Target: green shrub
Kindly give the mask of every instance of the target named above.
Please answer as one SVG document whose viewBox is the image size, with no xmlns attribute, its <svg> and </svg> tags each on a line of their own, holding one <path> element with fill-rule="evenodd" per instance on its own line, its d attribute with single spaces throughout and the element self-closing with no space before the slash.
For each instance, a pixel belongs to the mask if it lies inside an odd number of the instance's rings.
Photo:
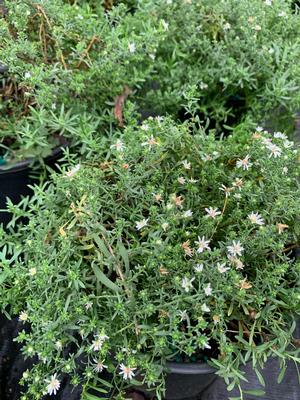
<svg viewBox="0 0 300 400">
<path fill-rule="evenodd" d="M 49 381 L 57 388 L 64 372 L 71 375 L 73 384 L 83 383 L 84 399 L 90 385 L 100 385 L 97 372 L 106 369 L 113 374 L 113 387 L 120 391 L 137 381 L 123 378 L 124 366 L 129 368 L 126 377 L 137 375 L 150 387 L 156 386 L 159 396 L 164 386 L 163 371 L 166 360 L 174 359 L 203 361 L 207 356 L 229 386 L 240 385 L 243 375 L 238 368 L 251 359 L 255 370 L 271 356 L 280 356 L 282 367 L 288 359 L 300 362 L 293 344 L 294 316 L 300 313 L 299 282 L 299 264 L 291 260 L 290 253 L 299 243 L 299 210 L 300 202 L 299 173 L 299 152 L 283 133 L 270 134 L 250 124 L 239 126 L 229 137 L 217 139 L 214 135 L 187 123 L 176 125 L 168 118 L 148 119 L 140 128 L 130 124 L 123 134 L 104 138 L 94 158 L 65 169 L 59 174 L 53 174 L 53 183 L 42 190 L 38 186 L 26 212 L 22 209 L 26 202 L 14 207 L 15 221 L 21 216 L 29 216 L 29 223 L 14 234 L 2 234 L 7 259 L 14 253 L 13 262 L 3 262 L 0 298 L 0 307 L 30 323 L 31 333 L 21 332 L 17 340 L 23 344 L 23 354 L 27 357 L 38 356 L 39 361 L 21 380 L 29 389 L 22 399 L 40 399 L 41 393 L 50 392 Z M 81 376 L 77 371 L 78 363 L 85 370 Z"/>
<path fill-rule="evenodd" d="M 62 134 L 71 139 L 84 134 L 84 126 L 87 120 L 92 120 L 93 129 L 98 126 L 99 131 L 112 120 L 111 114 L 116 96 L 121 95 L 126 85 L 133 90 L 138 89 L 149 76 L 154 67 L 154 62 L 149 56 L 164 38 L 164 30 L 158 18 L 149 18 L 144 12 L 137 17 L 127 13 L 125 6 L 121 5 L 106 13 L 101 5 L 95 8 L 84 2 L 80 5 L 68 4 L 61 0 L 37 1 L 9 0 L 5 2 L 8 12 L 6 17 L 0 20 L 1 41 L 0 48 L 0 61 L 9 67 L 8 75 L 3 83 L 0 124 L 1 133 L 0 138 L 7 162 L 27 156 L 51 151 L 51 147 L 58 143 L 57 137 Z"/>
<path fill-rule="evenodd" d="M 160 89 L 147 94 L 145 103 L 149 108 L 149 101 L 159 114 L 164 109 L 174 114 L 185 103 L 184 94 L 194 88 L 194 95 L 197 100 L 199 113 L 204 118 L 209 117 L 220 130 L 224 124 L 234 125 L 250 112 L 258 122 L 270 120 L 272 126 L 278 129 L 279 124 L 292 129 L 290 119 L 292 113 L 299 108 L 299 74 L 300 63 L 299 44 L 300 20 L 298 14 L 293 13 L 290 1 L 237 0 L 166 1 L 138 0 L 138 13 L 143 10 L 164 20 L 164 25 L 167 29 L 167 39 L 157 48 L 155 61 L 156 71 L 155 79 Z"/>
</svg>

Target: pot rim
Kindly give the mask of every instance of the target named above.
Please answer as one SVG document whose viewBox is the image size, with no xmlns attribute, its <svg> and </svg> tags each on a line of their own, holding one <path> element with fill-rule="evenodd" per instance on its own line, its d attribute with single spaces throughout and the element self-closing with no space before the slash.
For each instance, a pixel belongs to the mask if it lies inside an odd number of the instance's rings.
<svg viewBox="0 0 300 400">
<path fill-rule="evenodd" d="M 32 164 L 33 163 L 38 160 L 35 158 L 27 158 L 29 159 L 22 160 L 10 166 L 5 165 L 1 165 L 0 168 L 0 175 L 2 175 L 14 173 L 28 169 L 29 169 Z M 62 149 L 67 147 L 67 144 L 61 144 L 63 145 L 58 146 L 53 149 L 51 154 L 49 156 L 45 157 L 45 160 L 51 160 L 54 156 L 54 158 L 58 156 L 62 151 Z"/>
<path fill-rule="evenodd" d="M 202 363 L 185 363 L 167 362 L 166 365 L 166 370 L 174 374 L 191 375 L 200 375 L 211 374 L 215 374 L 216 370 L 215 368 L 204 362 Z"/>
</svg>

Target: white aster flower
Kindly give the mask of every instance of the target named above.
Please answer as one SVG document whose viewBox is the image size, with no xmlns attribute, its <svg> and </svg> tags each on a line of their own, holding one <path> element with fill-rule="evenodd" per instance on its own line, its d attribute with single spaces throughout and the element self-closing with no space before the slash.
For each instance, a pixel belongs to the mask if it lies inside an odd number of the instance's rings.
<svg viewBox="0 0 300 400">
<path fill-rule="evenodd" d="M 109 337 L 106 335 L 102 334 L 94 336 L 97 338 L 93 341 L 91 348 L 91 350 L 96 351 L 102 350 L 101 349 L 104 343 Z"/>
<path fill-rule="evenodd" d="M 243 159 L 238 159 L 236 163 L 236 167 L 239 168 L 243 168 L 243 170 L 248 170 L 252 165 L 252 163 L 250 161 L 250 157 L 249 155 L 245 155 L 247 156 Z"/>
<path fill-rule="evenodd" d="M 286 17 L 287 15 L 285 11 L 280 11 L 282 12 L 278 13 L 278 16 L 281 17 Z"/>
<path fill-rule="evenodd" d="M 230 30 L 231 28 L 231 24 L 227 22 L 227 23 L 224 24 L 223 29 L 226 30 Z"/>
<path fill-rule="evenodd" d="M 206 296 L 210 296 L 212 294 L 212 290 L 211 285 L 209 282 L 204 288 L 204 291 Z"/>
<path fill-rule="evenodd" d="M 275 132 L 273 136 L 275 137 L 273 138 L 284 139 L 282 140 L 286 140 L 289 138 L 283 133 L 279 132 Z"/>
<path fill-rule="evenodd" d="M 288 168 L 287 167 L 283 167 L 282 172 L 282 174 L 287 174 L 288 172 Z"/>
<path fill-rule="evenodd" d="M 252 212 L 248 215 L 248 219 L 252 222 L 251 223 L 259 225 L 264 225 L 264 221 L 261 215 L 257 212 L 256 213 Z"/>
<path fill-rule="evenodd" d="M 220 188 L 219 186 L 219 190 L 223 191 L 224 192 L 226 197 L 229 197 L 231 195 L 231 191 L 235 188 L 230 187 L 232 188 L 226 187 L 223 183 Z"/>
<path fill-rule="evenodd" d="M 179 317 L 180 315 L 180 320 L 181 322 L 185 320 L 189 320 L 189 317 L 186 310 L 182 310 L 184 311 L 178 311 Z"/>
<path fill-rule="evenodd" d="M 150 130 L 149 129 L 149 125 L 144 123 L 141 125 L 141 130 L 146 131 Z"/>
<path fill-rule="evenodd" d="M 95 360 L 94 358 L 95 365 L 93 370 L 98 373 L 101 373 L 105 367 L 106 369 L 107 367 L 107 366 L 103 364 L 103 361 Z"/>
<path fill-rule="evenodd" d="M 135 375 L 134 370 L 135 372 L 136 368 L 133 368 L 129 366 L 125 366 L 122 362 L 120 365 L 120 370 L 119 374 L 122 375 L 123 379 L 126 380 L 131 380 Z"/>
<path fill-rule="evenodd" d="M 285 140 L 283 144 L 284 147 L 287 148 L 291 148 L 294 144 L 294 142 L 293 141 Z"/>
<path fill-rule="evenodd" d="M 190 178 L 189 181 L 191 183 L 196 183 L 199 181 L 194 179 L 195 178 Z"/>
<path fill-rule="evenodd" d="M 54 394 L 55 395 L 56 395 L 58 390 L 59 390 L 60 386 L 60 382 L 57 378 L 55 373 L 54 375 L 52 375 L 50 380 L 47 382 L 49 382 L 47 386 L 47 393 L 50 395 Z"/>
<path fill-rule="evenodd" d="M 166 231 L 168 229 L 169 225 L 169 223 L 165 223 L 167 222 L 164 223 L 161 225 L 163 230 Z"/>
<path fill-rule="evenodd" d="M 206 211 L 208 215 L 205 217 L 209 218 L 210 217 L 214 219 L 217 216 L 222 214 L 220 213 L 222 212 L 218 211 L 218 208 L 214 208 L 210 207 L 209 208 L 205 208 L 205 212 Z"/>
<path fill-rule="evenodd" d="M 182 160 L 183 167 L 188 170 L 192 169 L 191 168 L 191 163 L 186 160 L 184 160 L 183 162 Z"/>
<path fill-rule="evenodd" d="M 265 4 L 269 6 L 272 6 L 272 0 L 265 0 Z"/>
<path fill-rule="evenodd" d="M 227 246 L 228 251 L 230 254 L 231 255 L 235 257 L 236 255 L 241 256 L 244 249 L 241 244 L 240 241 L 233 241 L 231 246 Z"/>
<path fill-rule="evenodd" d="M 56 110 L 57 106 L 56 103 L 52 103 L 51 105 L 51 109 L 54 110 Z"/>
<path fill-rule="evenodd" d="M 90 301 L 85 304 L 85 308 L 87 311 L 92 307 L 93 303 Z"/>
<path fill-rule="evenodd" d="M 197 253 L 201 253 L 205 251 L 206 249 L 209 250 L 210 250 L 209 244 L 210 242 L 210 240 L 206 240 L 204 236 L 201 239 L 199 235 L 198 237 L 198 241 L 195 241 L 195 244 L 198 246 Z"/>
<path fill-rule="evenodd" d="M 271 144 L 271 143 L 267 145 L 267 149 L 271 151 L 270 152 L 269 158 L 273 157 L 276 158 L 281 156 L 281 153 L 282 151 L 280 147 L 274 144 Z"/>
<path fill-rule="evenodd" d="M 183 213 L 183 217 L 186 218 L 192 217 L 193 213 L 191 210 L 188 210 Z"/>
<path fill-rule="evenodd" d="M 36 275 L 37 271 L 38 270 L 34 267 L 35 268 L 30 268 L 28 274 L 28 275 L 32 276 Z"/>
<path fill-rule="evenodd" d="M 204 266 L 201 262 L 201 264 L 196 264 L 196 266 L 194 266 L 194 269 L 196 273 L 201 273 L 203 270 Z"/>
<path fill-rule="evenodd" d="M 199 86 L 201 90 L 204 90 L 208 88 L 208 85 L 205 83 L 201 81 L 200 85 Z"/>
<path fill-rule="evenodd" d="M 184 183 L 185 185 L 186 181 L 184 177 L 179 177 L 178 180 L 179 183 L 183 185 Z"/>
<path fill-rule="evenodd" d="M 140 221 L 137 221 L 136 224 L 136 229 L 139 231 L 145 227 L 146 225 L 147 227 L 148 221 L 150 219 L 144 219 Z"/>
<path fill-rule="evenodd" d="M 182 281 L 181 285 L 183 289 L 187 292 L 191 291 L 190 290 L 190 289 L 194 289 L 193 288 L 192 282 L 196 279 L 194 278 L 192 278 L 190 279 L 186 277 L 185 276 L 182 280 Z"/>
<path fill-rule="evenodd" d="M 261 31 L 261 29 L 262 29 L 260 25 L 256 24 L 258 25 L 256 25 L 252 28 L 257 31 Z"/>
<path fill-rule="evenodd" d="M 165 30 L 166 32 L 169 28 L 169 23 L 167 22 L 163 19 L 161 21 L 164 31 Z"/>
<path fill-rule="evenodd" d="M 132 42 L 128 44 L 128 49 L 130 53 L 134 53 L 136 49 L 135 43 L 133 42 Z"/>
<path fill-rule="evenodd" d="M 222 263 L 217 263 L 217 268 L 219 273 L 223 273 L 227 272 L 230 268 L 228 266 L 227 268 L 225 263 L 220 264 Z"/>
<path fill-rule="evenodd" d="M 26 72 L 24 75 L 25 79 L 27 79 L 31 78 L 31 73 L 30 72 Z"/>
<path fill-rule="evenodd" d="M 261 132 L 265 129 L 263 127 L 259 126 L 257 126 L 256 129 L 257 132 Z"/>
<path fill-rule="evenodd" d="M 65 177 L 70 178 L 74 177 L 75 174 L 80 170 L 81 164 L 78 164 L 76 165 L 70 170 L 66 172 Z"/>
<path fill-rule="evenodd" d="M 210 308 L 204 303 L 201 307 L 202 312 L 210 312 Z"/>
<path fill-rule="evenodd" d="M 55 347 L 57 350 L 61 350 L 62 348 L 62 342 L 59 340 L 55 342 Z"/>
<path fill-rule="evenodd" d="M 110 148 L 113 149 L 117 150 L 118 151 L 123 151 L 125 147 L 123 142 L 119 139 L 118 139 L 115 144 L 111 145 Z"/>
<path fill-rule="evenodd" d="M 28 316 L 27 312 L 23 311 L 21 311 L 21 313 L 19 315 L 19 320 L 23 322 L 26 322 L 28 320 Z"/>
</svg>

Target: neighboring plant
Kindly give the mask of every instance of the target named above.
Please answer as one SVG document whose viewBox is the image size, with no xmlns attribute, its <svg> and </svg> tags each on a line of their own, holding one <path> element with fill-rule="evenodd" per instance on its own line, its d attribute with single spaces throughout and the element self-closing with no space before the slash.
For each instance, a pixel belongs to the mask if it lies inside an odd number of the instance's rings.
<svg viewBox="0 0 300 400">
<path fill-rule="evenodd" d="M 141 0 L 136 2 L 138 11 L 144 9 L 148 13 L 164 20 L 164 25 L 168 35 L 166 40 L 154 51 L 156 72 L 155 81 L 158 89 L 143 95 L 148 99 L 140 98 L 146 107 L 155 108 L 160 115 L 164 109 L 174 114 L 180 110 L 181 105 L 185 103 L 184 94 L 192 88 L 198 104 L 198 111 L 203 117 L 211 119 L 211 126 L 217 126 L 220 130 L 226 125 L 234 125 L 250 112 L 260 121 L 265 121 L 278 128 L 279 123 L 292 131 L 291 117 L 294 111 L 299 109 L 300 101 L 299 89 L 300 83 L 300 23 L 299 12 L 293 13 L 290 0 L 242 0 L 165 1 Z M 274 117 L 274 113 L 278 114 L 275 120 L 269 121 L 270 116 Z"/>
<path fill-rule="evenodd" d="M 228 138 L 219 138 L 189 123 L 177 125 L 168 118 L 147 119 L 140 128 L 130 124 L 121 135 L 103 138 L 96 155 L 89 160 L 53 175 L 53 183 L 42 190 L 36 186 L 34 198 L 14 207 L 15 223 L 21 215 L 29 218 L 29 223 L 10 235 L 3 232 L 1 239 L 6 245 L 2 252 L 0 305 L 3 310 L 30 324 L 30 332 L 21 332 L 16 340 L 24 345 L 22 351 L 25 357 L 37 356 L 39 362 L 23 375 L 22 382 L 27 388 L 21 399 L 40 399 L 43 393 L 54 394 L 58 391 L 64 374 L 69 374 L 74 385 L 83 384 L 83 399 L 89 399 L 88 390 L 92 386 L 105 391 L 106 386 L 97 374 L 106 370 L 111 373 L 112 398 L 122 398 L 123 389 L 141 380 L 151 388 L 156 388 L 159 399 L 164 387 L 164 367 L 167 360 L 187 362 L 204 362 L 208 359 L 231 389 L 237 385 L 242 393 L 241 384 L 245 377 L 239 368 L 249 360 L 263 385 L 259 369 L 269 357 L 278 356 L 284 373 L 287 360 L 299 363 L 297 340 L 293 339 L 294 319 L 300 312 L 299 280 L 300 264 L 291 258 L 291 250 L 299 246 L 300 222 L 299 152 L 283 133 L 271 134 L 250 124 L 239 126 Z"/>
<path fill-rule="evenodd" d="M 113 119 L 110 112 L 114 107 L 115 98 L 124 94 L 124 88 L 128 87 L 127 96 L 137 90 L 151 74 L 155 64 L 150 56 L 164 38 L 165 30 L 159 18 L 154 16 L 150 19 L 145 12 L 133 16 L 127 12 L 126 6 L 122 4 L 105 13 L 102 4 L 91 6 L 86 1 L 79 4 L 69 4 L 61 0 L 41 1 L 5 0 L 6 12 L 0 20 L 0 31 L 1 35 L 0 54 L 1 63 L 10 69 L 5 73 L 0 91 L 1 96 L 0 139 L 4 161 L 13 163 L 15 159 L 48 152 L 59 142 L 57 138 L 62 135 L 72 138 L 82 135 L 82 127 L 87 119 L 97 120 L 101 134 Z M 83 113 L 87 116 L 82 119 Z"/>
</svg>

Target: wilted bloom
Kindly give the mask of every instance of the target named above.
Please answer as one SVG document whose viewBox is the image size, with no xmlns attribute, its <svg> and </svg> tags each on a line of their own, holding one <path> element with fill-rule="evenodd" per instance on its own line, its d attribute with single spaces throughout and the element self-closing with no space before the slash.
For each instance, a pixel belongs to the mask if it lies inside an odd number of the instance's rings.
<svg viewBox="0 0 300 400">
<path fill-rule="evenodd" d="M 229 254 L 228 258 L 232 265 L 234 265 L 236 269 L 240 270 L 244 268 L 244 265 L 242 261 L 236 257 L 230 256 Z"/>
<path fill-rule="evenodd" d="M 94 359 L 95 364 L 94 371 L 98 373 L 101 373 L 105 367 L 106 368 L 108 367 L 102 363 L 104 362 L 102 361 L 96 360 Z"/>
<path fill-rule="evenodd" d="M 233 241 L 231 246 L 227 246 L 228 252 L 233 256 L 241 256 L 244 249 L 241 244 L 240 241 Z"/>
<path fill-rule="evenodd" d="M 162 201 L 162 195 L 161 194 L 157 194 L 153 193 L 153 195 L 155 199 L 157 202 Z"/>
<path fill-rule="evenodd" d="M 264 225 L 264 221 L 261 215 L 258 213 L 251 212 L 248 216 L 248 218 L 251 222 L 251 223 L 259 225 Z"/>
<path fill-rule="evenodd" d="M 210 308 L 204 303 L 201 307 L 202 312 L 210 312 Z"/>
<path fill-rule="evenodd" d="M 233 181 L 233 186 L 239 189 L 240 191 L 244 183 L 242 179 L 240 178 L 236 178 L 234 182 Z"/>
<path fill-rule="evenodd" d="M 181 285 L 183 289 L 187 292 L 189 292 L 193 287 L 192 283 L 195 279 L 196 278 L 187 279 L 189 278 L 185 277 L 182 279 L 182 283 Z"/>
<path fill-rule="evenodd" d="M 189 256 L 190 258 L 193 254 L 193 249 L 191 249 L 189 245 L 190 243 L 191 242 L 187 241 L 183 243 L 182 243 L 181 247 L 182 247 L 185 253 L 185 255 Z"/>
<path fill-rule="evenodd" d="M 210 296 L 212 294 L 212 290 L 211 285 L 209 282 L 204 288 L 204 291 L 206 296 Z"/>
<path fill-rule="evenodd" d="M 50 380 L 47 386 L 47 393 L 50 395 L 54 394 L 55 396 L 60 387 L 60 382 L 57 378 L 55 373 L 54 375 L 52 375 Z"/>
<path fill-rule="evenodd" d="M 21 311 L 21 313 L 19 315 L 19 320 L 23 322 L 26 322 L 28 319 L 28 315 L 25 311 Z"/>
<path fill-rule="evenodd" d="M 133 368 L 129 366 L 125 366 L 122 362 L 122 364 L 120 364 L 120 368 L 121 372 L 119 372 L 120 376 L 121 374 L 124 380 L 132 379 L 135 375 L 134 370 L 135 372 L 136 368 Z"/>
<path fill-rule="evenodd" d="M 205 217 L 210 217 L 214 219 L 216 216 L 221 215 L 221 212 L 216 208 L 208 207 L 210 208 L 205 208 L 205 212 L 206 211 L 208 215 Z"/>
<path fill-rule="evenodd" d="M 243 170 L 248 170 L 252 165 L 252 163 L 250 161 L 250 157 L 249 155 L 245 155 L 247 156 L 243 159 L 238 159 L 236 163 L 236 167 L 239 168 L 243 168 Z"/>
<path fill-rule="evenodd" d="M 251 288 L 252 286 L 247 280 L 247 278 L 244 278 L 246 279 L 241 280 L 238 285 L 242 291 L 242 289 L 245 289 L 246 290 Z"/>
<path fill-rule="evenodd" d="M 142 143 L 142 146 L 148 146 L 150 150 L 153 147 L 151 146 L 158 145 L 159 143 L 153 136 L 152 134 L 151 136 L 147 141 Z"/>
<path fill-rule="evenodd" d="M 137 221 L 136 224 L 136 228 L 138 231 L 145 227 L 148 223 L 148 220 L 150 219 L 144 219 L 140 221 Z"/>
<path fill-rule="evenodd" d="M 279 235 L 280 234 L 285 230 L 283 229 L 287 229 L 289 226 L 286 224 L 278 223 L 277 225 Z"/>
<path fill-rule="evenodd" d="M 224 263 L 223 264 L 217 263 L 217 268 L 220 273 L 224 273 L 228 271 L 230 268 L 225 266 L 227 265 Z"/>
<path fill-rule="evenodd" d="M 196 264 L 196 266 L 194 266 L 194 269 L 196 273 L 201 273 L 203 270 L 203 266 L 204 268 L 203 264 Z"/>
<path fill-rule="evenodd" d="M 210 250 L 209 244 L 210 242 L 210 240 L 205 240 L 205 237 L 200 238 L 200 236 L 198 236 L 198 241 L 195 241 L 195 244 L 198 246 L 197 253 L 201 253 L 205 251 L 206 249 L 209 250 Z"/>
<path fill-rule="evenodd" d="M 182 163 L 184 168 L 188 170 L 192 169 L 191 168 L 191 163 L 186 160 L 185 159 Z"/>
<path fill-rule="evenodd" d="M 184 201 L 185 200 L 181 197 L 183 196 L 179 196 L 173 195 L 172 197 L 172 201 L 174 202 L 176 206 L 181 207 L 182 207 L 182 205 Z"/>
</svg>

